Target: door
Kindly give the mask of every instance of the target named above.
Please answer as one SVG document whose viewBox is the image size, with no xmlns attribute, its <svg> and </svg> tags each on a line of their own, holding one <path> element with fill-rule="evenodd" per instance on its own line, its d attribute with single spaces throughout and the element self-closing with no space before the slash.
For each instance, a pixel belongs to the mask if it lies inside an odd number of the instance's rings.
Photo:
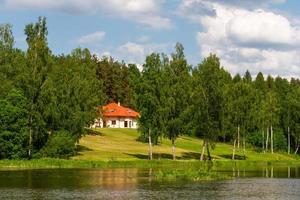
<svg viewBox="0 0 300 200">
<path fill-rule="evenodd" d="M 106 126 L 106 120 L 103 120 L 103 128 L 107 127 Z"/>
<path fill-rule="evenodd" d="M 124 121 L 124 127 L 127 128 L 128 126 L 128 121 Z"/>
</svg>

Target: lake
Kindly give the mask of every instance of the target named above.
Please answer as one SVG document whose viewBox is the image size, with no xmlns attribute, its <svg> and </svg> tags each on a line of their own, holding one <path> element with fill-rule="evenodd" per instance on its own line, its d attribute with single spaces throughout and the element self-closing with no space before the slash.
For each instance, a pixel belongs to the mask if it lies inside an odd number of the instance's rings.
<svg viewBox="0 0 300 200">
<path fill-rule="evenodd" d="M 300 200 L 300 167 L 281 167 L 269 166 L 267 167 L 252 167 L 247 170 L 234 168 L 218 170 L 218 173 L 222 173 L 236 177 L 230 180 L 190 182 L 192 181 L 158 181 L 152 176 L 154 169 L 137 169 L 133 168 L 125 169 L 57 169 L 8 171 L 0 171 L 0 199 L 11 200 L 47 200 L 66 199 L 75 200 L 84 199 L 88 200 L 109 199 L 117 200 L 120 199 L 207 199 L 211 200 L 228 199 L 235 199 L 239 200 L 252 199 L 260 199 L 269 200 L 279 199 Z"/>
</svg>

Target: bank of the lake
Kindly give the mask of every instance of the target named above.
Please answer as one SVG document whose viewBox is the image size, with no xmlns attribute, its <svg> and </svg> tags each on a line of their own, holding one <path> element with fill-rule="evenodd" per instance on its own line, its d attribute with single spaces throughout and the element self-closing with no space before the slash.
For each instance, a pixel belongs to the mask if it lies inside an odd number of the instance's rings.
<svg viewBox="0 0 300 200">
<path fill-rule="evenodd" d="M 176 150 L 177 160 L 173 162 L 171 152 L 171 144 L 169 140 L 163 139 L 160 144 L 154 146 L 154 160 L 148 160 L 148 144 L 137 140 L 138 136 L 138 131 L 131 129 L 94 129 L 96 134 L 84 136 L 79 142 L 77 155 L 68 159 L 50 159 L 50 158 L 26 160 L 0 160 L 0 170 L 50 169 L 108 169 L 127 168 L 150 169 L 157 169 L 154 177 L 166 179 L 174 179 L 181 178 L 197 180 L 218 179 L 224 179 L 224 174 L 220 176 L 214 172 L 219 171 L 238 171 L 250 171 L 259 168 L 259 170 L 271 170 L 273 166 L 285 168 L 293 166 L 300 166 L 300 161 L 299 156 L 293 155 L 289 155 L 286 153 L 262 153 L 251 147 L 247 147 L 246 152 L 246 156 L 244 157 L 241 150 L 237 152 L 236 158 L 241 159 L 233 161 L 230 159 L 232 151 L 232 145 L 223 143 L 217 143 L 216 148 L 211 151 L 213 159 L 213 162 L 203 161 L 199 161 L 202 140 L 197 138 L 185 136 L 179 138 L 176 142 Z"/>
<path fill-rule="evenodd" d="M 156 160 L 152 160 L 122 161 L 116 161 L 80 160 L 53 159 L 49 158 L 46 158 L 44 159 L 20 160 L 0 160 L 0 170 L 5 170 L 9 169 L 13 170 L 26 169 L 38 169 L 71 168 L 85 169 L 94 168 L 102 169 L 109 168 L 174 168 L 194 168 L 196 169 L 205 167 L 214 169 L 215 168 L 221 169 L 224 168 L 241 168 L 262 167 L 275 166 L 279 167 L 294 166 L 300 166 L 300 161 L 198 161 L 194 160 L 188 161 Z"/>
<path fill-rule="evenodd" d="M 77 155 L 71 159 L 81 160 L 118 161 L 133 161 L 148 160 L 148 144 L 138 140 L 139 136 L 139 131 L 132 129 L 127 129 L 99 128 L 93 130 L 94 135 L 85 135 L 80 141 Z M 293 161 L 300 160 L 299 156 L 292 154 L 288 154 L 285 152 L 274 152 L 274 154 L 267 152 L 264 153 L 254 147 L 247 145 L 245 157 L 242 148 L 236 150 L 236 160 L 259 161 Z M 201 139 L 184 135 L 178 138 L 175 143 L 177 160 L 199 160 L 203 142 Z M 172 159 L 172 146 L 171 141 L 166 138 L 161 138 L 159 144 L 153 146 L 153 156 L 155 160 L 168 160 Z M 232 152 L 233 146 L 229 143 L 216 143 L 215 148 L 211 150 L 211 153 L 213 160 L 230 161 L 232 157 Z"/>
</svg>

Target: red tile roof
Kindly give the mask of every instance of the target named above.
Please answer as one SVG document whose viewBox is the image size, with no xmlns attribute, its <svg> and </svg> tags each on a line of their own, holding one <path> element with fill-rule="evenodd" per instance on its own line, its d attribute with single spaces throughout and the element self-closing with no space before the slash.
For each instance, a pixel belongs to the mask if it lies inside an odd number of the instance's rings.
<svg viewBox="0 0 300 200">
<path fill-rule="evenodd" d="M 135 118 L 139 117 L 139 113 L 129 108 L 121 106 L 116 103 L 111 103 L 107 105 L 102 107 L 102 113 L 104 117 L 128 117 Z"/>
</svg>

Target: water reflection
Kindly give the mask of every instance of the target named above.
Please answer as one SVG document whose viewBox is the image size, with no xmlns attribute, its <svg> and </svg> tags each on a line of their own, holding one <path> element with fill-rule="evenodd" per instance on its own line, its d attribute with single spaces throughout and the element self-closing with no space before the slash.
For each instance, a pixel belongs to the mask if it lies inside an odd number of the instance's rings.
<svg viewBox="0 0 300 200">
<path fill-rule="evenodd" d="M 211 170 L 216 170 L 220 173 L 227 174 L 237 178 L 232 180 L 222 181 L 200 182 L 195 183 L 191 182 L 178 181 L 174 182 L 162 182 L 156 181 L 153 175 L 157 169 L 139 169 L 135 168 L 125 169 L 107 169 L 103 170 L 93 169 L 35 170 L 13 171 L 4 171 L 0 172 L 0 199 L 18 200 L 22 199 L 27 200 L 70 199 L 74 200 L 79 199 L 90 199 L 94 200 L 103 199 L 111 199 L 115 200 L 120 199 L 208 199 L 212 200 L 227 199 L 262 199 L 266 200 L 271 199 L 300 199 L 300 187 L 299 166 L 289 166 L 263 165 L 261 166 L 247 166 L 247 168 L 235 166 L 221 169 L 210 167 Z"/>
<path fill-rule="evenodd" d="M 214 170 L 228 175 L 229 175 L 233 177 L 241 178 L 246 177 L 253 177 L 274 178 L 300 178 L 300 167 L 296 166 L 278 166 L 271 165 L 267 166 L 263 166 L 247 167 L 232 167 L 231 170 L 225 169 L 227 168 L 216 169 Z"/>
</svg>

